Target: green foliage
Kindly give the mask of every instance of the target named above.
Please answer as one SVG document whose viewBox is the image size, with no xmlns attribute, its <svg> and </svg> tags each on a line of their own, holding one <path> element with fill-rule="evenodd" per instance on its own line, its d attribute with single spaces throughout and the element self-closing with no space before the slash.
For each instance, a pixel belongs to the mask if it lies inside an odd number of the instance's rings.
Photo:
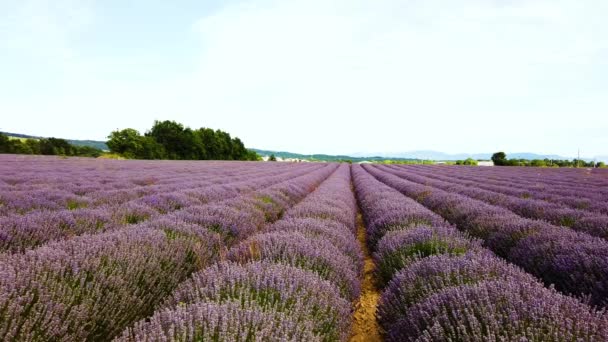
<svg viewBox="0 0 608 342">
<path fill-rule="evenodd" d="M 29 139 L 27 138 L 11 139 L 7 136 L 0 133 L 0 153 L 25 154 L 38 154 L 49 155 L 72 156 L 97 157 L 103 152 L 98 149 L 87 146 L 78 146 L 72 145 L 67 141 L 63 139 L 51 138 Z"/>
<path fill-rule="evenodd" d="M 271 154 L 269 157 L 269 161 L 277 161 L 277 160 L 274 154 Z"/>
<path fill-rule="evenodd" d="M 195 137 L 193 132 L 190 128 L 186 128 L 182 125 L 174 121 L 165 120 L 167 121 L 155 121 L 153 127 L 144 136 L 152 138 L 155 142 L 164 147 L 166 155 L 166 159 L 179 160 L 185 160 L 200 159 L 197 150 L 197 145 L 195 142 Z"/>
<path fill-rule="evenodd" d="M 126 129 L 113 131 L 108 137 L 107 144 L 111 151 L 128 157 L 133 158 L 141 152 L 142 148 L 142 138 L 140 134 L 137 130 L 128 128 Z"/>
<path fill-rule="evenodd" d="M 498 152 L 493 154 L 492 159 L 495 165 L 510 166 L 544 167 L 601 167 L 597 165 L 600 163 L 588 162 L 581 160 L 573 159 L 572 161 L 568 160 L 544 159 L 535 159 L 531 160 L 525 159 L 506 159 L 506 154 L 503 152 Z"/>
<path fill-rule="evenodd" d="M 547 165 L 548 164 L 544 161 L 546 160 L 535 159 L 530 161 L 530 166 L 537 167 L 546 167 Z"/>
<path fill-rule="evenodd" d="M 492 155 L 491 160 L 493 161 L 494 165 L 506 165 L 506 154 L 503 152 L 497 152 Z"/>
<path fill-rule="evenodd" d="M 595 166 L 595 167 L 600 168 L 605 168 L 606 166 L 606 164 L 605 163 L 600 161 L 601 162 L 597 162 Z"/>
<path fill-rule="evenodd" d="M 469 165 L 476 166 L 478 165 L 478 161 L 474 159 L 470 158 L 465 159 L 467 160 L 458 160 L 454 163 L 457 165 Z"/>
<path fill-rule="evenodd" d="M 193 130 L 174 121 L 155 121 L 153 127 L 142 136 L 136 129 L 126 129 L 114 131 L 109 135 L 107 144 L 111 152 L 122 155 L 127 158 L 142 159 L 202 160 L 247 160 L 254 161 L 262 159 L 257 153 L 246 149 L 240 138 L 233 138 L 227 133 L 220 130 L 215 130 L 208 128 L 201 128 Z"/>
<path fill-rule="evenodd" d="M 11 145 L 11 140 L 6 135 L 2 134 L 0 134 L 0 153 L 10 153 Z"/>
<path fill-rule="evenodd" d="M 262 159 L 262 157 L 254 151 L 252 150 L 247 150 L 246 153 L 246 159 L 244 160 L 251 161 L 261 161 Z"/>
</svg>

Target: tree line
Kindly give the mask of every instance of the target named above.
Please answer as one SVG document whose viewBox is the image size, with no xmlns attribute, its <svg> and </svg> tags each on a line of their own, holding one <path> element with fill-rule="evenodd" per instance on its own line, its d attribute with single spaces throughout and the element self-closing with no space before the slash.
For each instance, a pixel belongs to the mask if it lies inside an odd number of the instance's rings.
<svg viewBox="0 0 608 342">
<path fill-rule="evenodd" d="M 535 159 L 531 160 L 523 159 L 507 159 L 507 155 L 503 152 L 497 152 L 492 155 L 493 164 L 499 166 L 521 166 L 544 167 L 596 167 L 601 168 L 606 167 L 605 163 L 600 161 L 601 162 L 586 161 L 578 159 L 569 160 L 549 159 Z"/>
<path fill-rule="evenodd" d="M 246 149 L 242 141 L 236 137 L 232 138 L 229 133 L 209 128 L 192 129 L 174 121 L 164 120 L 166 121 L 155 121 L 151 129 L 143 134 L 132 128 L 113 131 L 108 137 L 107 145 L 111 152 L 118 154 L 127 158 L 138 159 L 201 160 L 260 160 L 259 155 L 253 151 Z"/>
<path fill-rule="evenodd" d="M 12 139 L 7 135 L 0 133 L 0 153 L 19 154 L 32 154 L 51 155 L 70 156 L 93 157 L 97 157 L 102 154 L 102 150 L 87 146 L 78 146 L 71 144 L 66 139 L 52 138 L 30 139 Z"/>
</svg>

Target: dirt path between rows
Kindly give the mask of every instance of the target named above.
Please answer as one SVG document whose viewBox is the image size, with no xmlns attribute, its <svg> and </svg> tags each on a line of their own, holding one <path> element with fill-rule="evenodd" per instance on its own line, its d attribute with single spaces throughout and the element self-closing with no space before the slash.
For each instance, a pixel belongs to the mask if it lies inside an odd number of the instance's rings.
<svg viewBox="0 0 608 342">
<path fill-rule="evenodd" d="M 364 254 L 364 276 L 361 295 L 356 305 L 355 310 L 350 342 L 369 342 L 382 341 L 378 324 L 376 318 L 376 314 L 377 304 L 380 297 L 380 293 L 376 286 L 374 273 L 375 269 L 375 265 L 369 249 L 366 242 L 366 232 L 364 223 L 360 212 L 357 216 L 357 237 Z"/>
</svg>

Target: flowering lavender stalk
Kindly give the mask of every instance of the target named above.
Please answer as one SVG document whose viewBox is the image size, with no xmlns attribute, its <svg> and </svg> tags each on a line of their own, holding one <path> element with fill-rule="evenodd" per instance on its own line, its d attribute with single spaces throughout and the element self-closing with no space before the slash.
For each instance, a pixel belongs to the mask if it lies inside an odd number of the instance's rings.
<svg viewBox="0 0 608 342">
<path fill-rule="evenodd" d="M 482 250 L 480 242 L 476 240 L 471 240 L 461 233 L 453 228 L 439 227 L 417 227 L 410 230 L 393 231 L 388 233 L 380 240 L 376 253 L 374 253 L 380 285 L 382 286 L 392 279 L 394 274 L 409 264 L 419 259 L 438 254 L 457 255 L 462 255 L 469 251 L 478 251 Z"/>
<path fill-rule="evenodd" d="M 500 279 L 506 281 L 513 281 L 529 283 L 537 283 L 537 280 L 517 267 L 507 263 L 488 252 L 483 251 L 470 251 L 460 256 L 448 255 L 437 255 L 420 259 L 406 266 L 394 276 L 383 293 L 378 306 L 378 318 L 381 325 L 386 331 L 390 331 L 393 325 L 403 317 L 407 316 L 409 309 L 414 305 L 437 293 L 453 287 L 474 284 L 485 280 Z"/>
<path fill-rule="evenodd" d="M 608 319 L 604 313 L 592 311 L 589 307 L 572 298 L 560 295 L 554 291 L 535 284 L 509 279 L 480 281 L 473 285 L 465 285 L 446 289 L 411 307 L 406 313 L 387 333 L 386 341 L 453 341 L 457 340 L 480 341 L 496 340 L 523 341 L 572 341 L 576 340 L 591 341 L 605 341 L 608 337 Z"/>
<path fill-rule="evenodd" d="M 349 334 L 351 304 L 340 297 L 339 291 L 333 284 L 320 278 L 317 274 L 290 266 L 263 262 L 254 262 L 242 265 L 228 262 L 217 264 L 195 275 L 176 290 L 164 306 L 168 308 L 189 305 L 193 303 L 210 302 L 219 304 L 234 303 L 242 309 L 253 309 L 266 312 L 279 312 L 291 321 L 304 324 L 311 327 L 311 332 L 328 340 L 344 340 Z"/>
<path fill-rule="evenodd" d="M 339 222 L 329 220 L 306 217 L 302 218 L 288 217 L 277 222 L 268 228 L 268 232 L 280 231 L 289 232 L 297 232 L 309 238 L 316 239 L 323 239 L 330 242 L 339 249 L 342 253 L 351 258 L 351 262 L 355 265 L 359 273 L 363 267 L 363 257 L 361 249 L 358 243 L 354 238 L 351 229 Z"/>
<path fill-rule="evenodd" d="M 364 170 L 358 164 L 352 167 L 353 180 L 359 201 L 367 226 L 368 242 L 372 248 L 375 248 L 379 240 L 387 233 L 391 231 L 409 229 L 420 225 L 429 226 L 444 226 L 448 225 L 443 218 L 433 213 L 415 201 L 404 196 L 398 192 L 373 178 Z"/>
<path fill-rule="evenodd" d="M 274 232 L 256 235 L 231 249 L 228 254 L 228 259 L 237 262 L 246 262 L 256 260 L 263 260 L 290 265 L 315 272 L 323 278 L 332 282 L 338 286 L 343 296 L 351 301 L 359 295 L 360 287 L 355 267 L 348 257 L 344 256 L 337 247 L 333 246 L 330 242 L 317 240 L 313 241 L 301 234 L 292 232 Z"/>
<path fill-rule="evenodd" d="M 233 303 L 223 304 L 201 302 L 184 307 L 178 307 L 172 310 L 166 309 L 158 311 L 148 320 L 139 322 L 134 327 L 127 330 L 115 341 L 215 341 L 227 342 L 232 341 L 324 341 L 320 337 L 315 335 L 309 322 L 294 322 L 280 312 L 263 312 L 258 309 L 243 309 L 238 305 Z"/>
</svg>

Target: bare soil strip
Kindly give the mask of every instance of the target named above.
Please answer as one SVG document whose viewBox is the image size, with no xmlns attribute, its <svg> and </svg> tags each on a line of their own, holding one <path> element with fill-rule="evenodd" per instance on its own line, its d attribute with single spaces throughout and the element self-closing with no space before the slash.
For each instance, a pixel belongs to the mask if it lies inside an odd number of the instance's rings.
<svg viewBox="0 0 608 342">
<path fill-rule="evenodd" d="M 366 242 L 366 230 L 360 212 L 357 216 L 357 237 L 364 254 L 364 276 L 361 295 L 355 309 L 354 318 L 350 342 L 367 342 L 382 341 L 380 330 L 376 317 L 377 304 L 380 297 L 380 291 L 377 289 L 375 281 L 375 264 L 372 257 Z"/>
</svg>

